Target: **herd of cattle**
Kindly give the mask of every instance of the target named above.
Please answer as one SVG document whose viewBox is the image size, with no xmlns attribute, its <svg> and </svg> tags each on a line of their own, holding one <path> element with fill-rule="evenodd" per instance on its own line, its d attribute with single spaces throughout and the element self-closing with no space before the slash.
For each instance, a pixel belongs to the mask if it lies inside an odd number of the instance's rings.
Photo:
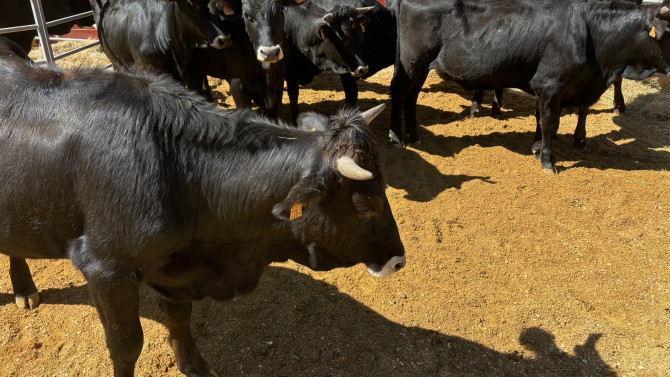
<svg viewBox="0 0 670 377">
<path fill-rule="evenodd" d="M 132 376 L 144 341 L 138 313 L 138 285 L 149 284 L 160 296 L 179 370 L 189 376 L 216 376 L 198 352 L 189 328 L 192 301 L 208 297 L 224 300 L 254 289 L 264 268 L 272 262 L 291 259 L 318 271 L 364 263 L 373 276 L 388 276 L 405 265 L 405 251 L 387 199 L 377 151 L 367 126 L 384 108 L 383 104 L 362 113 L 353 109 L 358 97 L 356 81 L 396 64 L 391 86 L 392 116 L 389 136 L 393 144 L 418 143 L 416 100 L 430 69 L 476 92 L 472 110 L 479 106 L 482 90 L 495 90 L 499 102 L 504 88 L 518 88 L 536 95 L 536 135 L 532 150 L 546 172 L 556 171 L 551 147 L 563 106 L 580 108 L 574 145 L 584 146 L 587 110 L 611 84 L 670 72 L 670 2 L 642 6 L 639 1 L 565 0 L 394 0 L 383 6 L 373 0 L 93 0 L 91 5 L 101 44 L 116 70 L 43 68 L 35 65 L 27 56 L 33 34 L 24 31 L 0 40 L 0 250 L 10 256 L 10 276 L 18 306 L 34 308 L 40 301 L 25 258 L 68 258 L 83 273 L 104 328 L 116 377 Z M 314 113 L 298 114 L 298 89 L 324 70 L 339 73 L 349 108 L 329 117 Z M 207 76 L 226 79 L 239 111 L 224 111 L 212 105 Z M 46 19 L 82 11 L 88 0 L 45 1 Z M 292 124 L 276 120 L 285 80 L 289 94 Z M 26 0 L 12 0 L 16 10 L 0 16 L 29 14 Z M 13 26 L 17 19 L 0 19 L 0 27 Z M 406 134 L 404 138 L 400 120 L 404 112 Z M 623 110 L 619 86 L 616 104 Z M 250 111 L 253 102 L 264 114 Z"/>
</svg>

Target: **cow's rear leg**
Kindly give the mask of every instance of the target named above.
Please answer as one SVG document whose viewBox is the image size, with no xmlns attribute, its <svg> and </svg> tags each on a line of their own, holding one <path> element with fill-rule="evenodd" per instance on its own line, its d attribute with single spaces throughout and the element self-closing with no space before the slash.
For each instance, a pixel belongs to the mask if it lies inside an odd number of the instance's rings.
<svg viewBox="0 0 670 377">
<path fill-rule="evenodd" d="M 494 95 L 492 103 L 491 112 L 492 115 L 500 115 L 501 113 L 501 109 L 503 101 L 503 89 L 497 89 L 494 91 Z"/>
<path fill-rule="evenodd" d="M 16 305 L 22 309 L 34 309 L 40 304 L 40 297 L 31 275 L 29 267 L 24 259 L 20 258 L 10 257 L 10 265 L 9 272 L 15 298 Z"/>
<path fill-rule="evenodd" d="M 161 306 L 165 315 L 168 328 L 170 335 L 170 340 L 176 359 L 177 364 L 179 371 L 189 377 L 216 377 L 218 376 L 201 356 L 192 337 L 190 323 L 192 304 L 191 302 L 183 303 L 173 303 L 165 300 L 161 300 Z"/>
<path fill-rule="evenodd" d="M 299 86 L 298 81 L 286 78 L 287 92 L 289 97 L 291 118 L 292 122 L 295 126 L 299 112 L 298 102 L 299 94 Z"/>
<path fill-rule="evenodd" d="M 626 109 L 625 101 L 622 92 L 622 79 L 614 82 L 614 97 L 613 99 L 615 112 L 620 113 L 625 113 Z"/>
<path fill-rule="evenodd" d="M 473 99 L 470 110 L 470 118 L 474 118 L 475 114 L 479 109 L 480 108 L 483 97 L 483 91 L 479 90 L 480 91 L 475 91 Z"/>
</svg>

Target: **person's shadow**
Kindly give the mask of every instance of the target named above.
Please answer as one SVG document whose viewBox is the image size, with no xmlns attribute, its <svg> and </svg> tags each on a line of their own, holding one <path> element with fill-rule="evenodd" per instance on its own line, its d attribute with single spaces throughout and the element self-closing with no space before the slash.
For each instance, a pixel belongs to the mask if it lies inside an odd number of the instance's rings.
<svg viewBox="0 0 670 377">
<path fill-rule="evenodd" d="M 587 334 L 584 344 L 575 347 L 573 355 L 560 351 L 552 334 L 538 327 L 526 328 L 519 336 L 520 350 L 511 353 L 501 352 L 470 340 L 418 327 L 402 325 L 375 312 L 331 285 L 291 269 L 271 265 L 266 271 L 257 290 L 250 294 L 224 303 L 206 300 L 195 304 L 192 320 L 193 333 L 202 354 L 221 375 L 244 376 L 457 376 L 614 376 L 617 372 L 604 362 L 595 347 L 600 334 Z M 42 305 L 58 304 L 91 305 L 84 285 L 70 288 L 51 289 L 44 292 Z M 141 300 L 141 316 L 163 323 L 156 296 L 144 288 Z M 0 293 L 0 305 L 14 305 L 11 294 Z"/>
</svg>

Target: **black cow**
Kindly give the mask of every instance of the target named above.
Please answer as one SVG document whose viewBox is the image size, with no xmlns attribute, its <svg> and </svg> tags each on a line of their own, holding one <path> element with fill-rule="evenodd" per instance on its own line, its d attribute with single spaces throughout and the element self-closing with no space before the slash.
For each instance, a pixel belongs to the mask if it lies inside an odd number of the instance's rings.
<svg viewBox="0 0 670 377">
<path fill-rule="evenodd" d="M 282 99 L 287 62 L 286 58 L 288 43 L 284 30 L 284 5 L 304 2 L 306 0 L 221 0 L 224 5 L 224 13 L 230 17 L 237 16 L 243 18 L 246 31 L 253 47 L 253 52 L 263 72 L 263 82 L 250 82 L 238 78 L 230 81 L 233 97 L 237 97 L 236 102 L 247 103 L 249 98 L 254 98 L 253 94 L 259 87 L 263 87 L 265 91 L 264 106 L 265 114 L 272 118 L 277 118 Z M 245 63 L 249 62 L 249 57 L 244 57 L 239 60 Z M 257 70 L 253 66 L 251 70 Z"/>
<path fill-rule="evenodd" d="M 344 111 L 329 119 L 322 131 L 305 131 L 271 121 L 246 109 L 226 113 L 199 98 L 166 76 L 83 69 L 68 71 L 33 67 L 15 59 L 0 59 L 0 177 L 0 250 L 13 258 L 68 258 L 83 274 L 103 325 L 116 377 L 131 377 L 144 341 L 139 319 L 138 285 L 145 283 L 159 293 L 179 370 L 190 376 L 211 376 L 215 374 L 197 351 L 189 327 L 192 300 L 208 297 L 225 300 L 254 289 L 265 267 L 271 262 L 291 259 L 318 271 L 364 263 L 372 275 L 386 276 L 405 265 L 404 249 L 387 199 L 377 151 L 367 124 L 371 121 L 371 112 Z M 27 268 L 17 272 L 23 282 L 33 282 Z"/>
<path fill-rule="evenodd" d="M 195 48 L 208 45 L 217 48 L 224 48 L 230 45 L 229 37 L 223 30 L 223 23 L 216 7 L 216 0 L 92 0 L 95 21 L 98 26 L 98 34 L 103 50 L 116 69 L 132 71 L 166 72 L 184 84 L 188 83 L 187 71 L 192 52 Z"/>
<path fill-rule="evenodd" d="M 238 108 L 250 108 L 253 100 L 264 112 L 266 108 L 267 86 L 265 72 L 257 60 L 253 45 L 245 29 L 244 22 L 239 18 L 229 18 L 224 20 L 225 28 L 230 34 L 231 46 L 225 49 L 206 48 L 194 50 L 189 66 L 189 72 L 190 88 L 196 89 L 210 101 L 213 100 L 207 78 L 209 76 L 227 80 L 229 84 L 232 96 Z"/>
<path fill-rule="evenodd" d="M 20 45 L 8 38 L 4 36 L 0 36 L 0 59 L 16 59 L 28 62 L 32 61 L 31 60 L 25 51 L 21 47 Z"/>
<path fill-rule="evenodd" d="M 401 113 L 405 112 L 406 130 L 411 143 L 419 140 L 416 128 L 416 100 L 430 68 L 435 68 L 442 76 L 456 81 L 467 89 L 486 90 L 515 87 L 534 94 L 538 102 L 536 135 L 532 150 L 546 172 L 556 172 L 550 141 L 558 128 L 561 107 L 587 107 L 596 102 L 609 85 L 623 77 L 641 79 L 670 69 L 659 44 L 669 37 L 667 7 L 656 6 L 645 9 L 614 10 L 601 2 L 508 0 L 492 2 L 481 0 L 455 0 L 437 3 L 425 0 L 402 0 L 397 4 L 398 40 L 398 56 L 391 86 L 392 100 L 391 140 L 399 143 L 401 134 Z"/>
<path fill-rule="evenodd" d="M 621 113 L 625 112 L 626 107 L 622 92 L 622 79 L 613 82 L 614 90 L 614 96 L 613 100 L 615 112 Z M 491 115 L 499 115 L 501 112 L 503 93 L 503 89 L 496 89 L 494 95 L 492 102 L 491 111 Z M 470 112 L 470 117 L 474 117 L 475 113 L 479 110 L 483 96 L 483 91 L 480 90 L 475 92 Z M 643 0 L 621 0 L 617 1 L 607 0 L 597 0 L 600 1 L 605 1 L 611 4 L 613 8 L 620 7 L 626 3 L 640 5 Z"/>
<path fill-rule="evenodd" d="M 298 105 L 299 85 L 305 85 L 311 82 L 316 74 L 329 70 L 341 75 L 351 76 L 355 87 L 354 77 L 361 77 L 367 74 L 369 68 L 363 56 L 362 44 L 363 40 L 363 30 L 371 20 L 364 14 L 374 8 L 354 8 L 346 6 L 336 6 L 329 11 L 311 2 L 286 8 L 285 30 L 291 50 L 286 75 L 287 90 L 289 95 L 292 121 L 295 121 L 298 115 Z"/>
<path fill-rule="evenodd" d="M 376 0 L 312 0 L 316 3 L 327 9 L 333 8 L 338 5 L 344 5 L 357 8 L 373 7 L 365 15 L 369 20 L 364 28 L 362 49 L 364 58 L 368 66 L 368 72 L 359 78 L 364 79 L 373 75 L 379 71 L 392 65 L 395 63 L 397 36 L 396 21 L 392 10 L 382 5 Z M 359 79 L 348 73 L 339 75 L 341 80 L 345 94 L 346 103 L 351 106 L 355 106 L 358 98 L 358 90 L 356 82 Z"/>
<path fill-rule="evenodd" d="M 2 12 L 0 12 L 0 28 L 17 26 L 35 24 L 34 18 L 29 0 L 2 0 Z M 86 12 L 91 10 L 91 5 L 88 0 L 49 0 L 47 1 L 42 1 L 42 5 L 45 19 L 47 22 L 57 20 L 69 16 Z M 23 51 L 30 52 L 33 39 L 38 35 L 36 30 L 24 31 L 4 34 L 4 36 L 17 43 Z M 93 16 L 80 19 L 53 26 L 48 28 L 49 35 L 58 35 L 67 34 L 73 25 L 86 26 L 90 26 L 94 24 Z"/>
</svg>

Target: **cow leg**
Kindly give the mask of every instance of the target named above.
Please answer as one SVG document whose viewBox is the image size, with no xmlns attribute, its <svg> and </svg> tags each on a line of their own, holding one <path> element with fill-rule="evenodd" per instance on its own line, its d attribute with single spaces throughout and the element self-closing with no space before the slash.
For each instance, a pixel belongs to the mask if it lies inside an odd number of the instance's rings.
<svg viewBox="0 0 670 377">
<path fill-rule="evenodd" d="M 556 97 L 547 95 L 542 93 L 539 98 L 539 123 L 541 134 L 541 146 L 539 150 L 539 159 L 541 163 L 543 171 L 547 173 L 556 174 L 557 172 L 552 151 L 552 139 L 558 127 L 560 119 L 560 102 Z"/>
<path fill-rule="evenodd" d="M 299 85 L 297 81 L 298 80 L 286 79 L 287 88 L 287 92 L 289 97 L 290 105 L 291 120 L 293 124 L 296 124 L 297 119 L 299 110 L 298 105 L 299 89 Z"/>
<path fill-rule="evenodd" d="M 15 296 L 15 301 L 17 306 L 22 309 L 34 309 L 40 304 L 40 297 L 31 275 L 29 267 L 24 259 L 20 258 L 10 257 L 10 269 L 9 267 L 10 278 Z"/>
<path fill-rule="evenodd" d="M 341 74 L 340 77 L 343 87 L 345 94 L 345 101 L 346 105 L 353 107 L 357 106 L 358 92 L 357 83 L 355 78 L 350 74 Z"/>
<path fill-rule="evenodd" d="M 625 101 L 622 92 L 622 79 L 619 80 L 614 82 L 614 108 L 615 112 L 620 113 L 624 113 L 626 109 Z"/>
<path fill-rule="evenodd" d="M 179 371 L 189 377 L 216 377 L 217 375 L 209 366 L 201 356 L 192 337 L 190 323 L 192 304 L 191 302 L 183 303 L 174 303 L 161 299 L 160 303 L 166 318 L 167 325 L 169 332 L 171 345 L 175 354 L 177 364 Z"/>
<path fill-rule="evenodd" d="M 82 270 L 88 282 L 89 292 L 105 331 L 107 345 L 113 363 L 114 377 L 133 377 L 135 365 L 143 346 L 143 334 L 139 318 L 139 302 L 138 285 L 127 278 L 113 276 L 113 273 L 103 278 L 98 278 L 97 274 L 93 275 Z"/>
<path fill-rule="evenodd" d="M 542 134 L 540 122 L 540 117 L 539 102 L 540 101 L 536 100 L 536 109 L 535 113 L 536 125 L 536 131 L 534 137 L 534 141 L 532 145 L 532 149 L 531 150 L 535 158 L 539 161 L 540 159 L 540 151 L 542 144 Z"/>
<path fill-rule="evenodd" d="M 419 145 L 422 143 L 419 139 L 417 130 L 416 107 L 419 94 L 428 75 L 429 71 L 426 70 L 422 73 L 421 73 L 415 81 L 413 86 L 408 95 L 405 104 L 404 110 L 407 135 L 411 145 Z"/>
<path fill-rule="evenodd" d="M 230 92 L 233 98 L 236 108 L 251 108 L 252 106 L 251 99 L 249 94 L 245 88 L 241 80 L 236 78 L 229 81 Z M 259 106 L 264 107 L 264 104 L 259 104 Z"/>
<path fill-rule="evenodd" d="M 586 132 L 585 128 L 586 122 L 586 116 L 587 118 L 589 107 L 580 107 L 578 114 L 578 120 L 576 128 L 574 132 L 573 139 L 573 146 L 577 148 L 586 148 Z"/>
<path fill-rule="evenodd" d="M 494 95 L 491 110 L 491 114 L 495 116 L 496 115 L 500 115 L 501 113 L 501 109 L 503 101 L 503 89 L 497 89 L 494 91 Z"/>
<path fill-rule="evenodd" d="M 479 91 L 475 91 L 470 111 L 470 118 L 474 118 L 475 114 L 479 109 L 480 108 L 483 97 L 484 92 L 480 90 Z"/>
<path fill-rule="evenodd" d="M 403 146 L 402 139 L 402 114 L 407 98 L 409 92 L 411 88 L 412 82 L 404 68 L 396 62 L 396 64 L 393 77 L 390 86 L 392 107 L 391 105 L 391 123 L 389 133 L 390 140 L 393 146 L 400 148 Z"/>
</svg>

